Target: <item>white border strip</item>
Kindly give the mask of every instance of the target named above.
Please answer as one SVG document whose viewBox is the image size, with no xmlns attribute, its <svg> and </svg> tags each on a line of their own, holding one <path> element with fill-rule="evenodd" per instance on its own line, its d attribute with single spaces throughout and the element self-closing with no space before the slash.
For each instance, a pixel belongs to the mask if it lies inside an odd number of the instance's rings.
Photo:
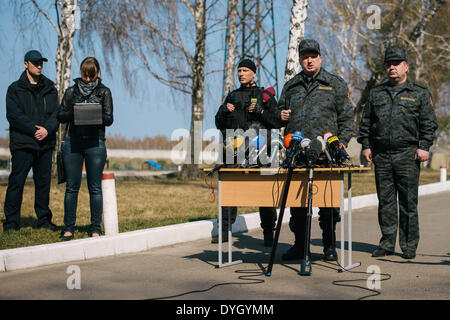
<svg viewBox="0 0 450 320">
<path fill-rule="evenodd" d="M 89 238 L 21 248 L 0 250 L 0 272 L 30 268 L 59 263 L 63 263 L 117 255 L 128 253 L 134 253 L 148 250 L 152 248 L 164 246 L 211 237 L 217 235 L 217 219 L 207 220 L 127 232 L 112 236 L 104 236 L 97 238 Z M 233 226 L 233 233 L 239 233 L 246 232 L 260 227 L 259 213 L 251 213 L 238 216 Z M 352 198 L 352 210 L 378 205 L 377 194 L 370 194 Z M 419 186 L 419 196 L 446 191 L 450 191 L 450 181 L 442 183 L 436 183 Z M 288 222 L 290 215 L 287 208 L 282 222 Z M 346 211 L 348 207 L 348 199 L 344 199 L 344 206 Z M 317 216 L 318 208 L 314 208 L 313 215 Z"/>
</svg>

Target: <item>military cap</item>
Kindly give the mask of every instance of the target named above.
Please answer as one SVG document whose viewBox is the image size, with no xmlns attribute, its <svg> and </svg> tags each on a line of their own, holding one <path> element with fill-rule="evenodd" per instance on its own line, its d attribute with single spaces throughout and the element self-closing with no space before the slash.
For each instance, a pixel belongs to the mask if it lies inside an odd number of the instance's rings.
<svg viewBox="0 0 450 320">
<path fill-rule="evenodd" d="M 320 46 L 318 42 L 312 39 L 305 39 L 301 41 L 299 45 L 299 52 L 300 56 L 303 52 L 311 51 L 318 52 L 316 53 L 320 54 Z"/>
<path fill-rule="evenodd" d="M 240 61 L 238 65 L 238 68 L 245 67 L 251 70 L 255 73 L 256 73 L 256 66 L 252 60 L 248 59 L 244 59 Z"/>
<path fill-rule="evenodd" d="M 393 45 L 395 46 L 391 46 L 386 49 L 385 54 L 384 62 L 391 61 L 406 61 L 407 63 L 407 52 L 405 48 L 398 46 Z"/>
<path fill-rule="evenodd" d="M 31 50 L 27 52 L 24 57 L 24 61 L 42 61 L 40 60 L 47 62 L 48 60 L 48 59 L 43 57 L 39 51 L 35 50 Z"/>
</svg>

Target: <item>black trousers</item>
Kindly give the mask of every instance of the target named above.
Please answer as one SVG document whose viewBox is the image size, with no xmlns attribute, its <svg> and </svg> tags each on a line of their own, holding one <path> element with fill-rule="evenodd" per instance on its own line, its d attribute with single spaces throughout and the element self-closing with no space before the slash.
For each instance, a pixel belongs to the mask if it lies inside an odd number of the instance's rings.
<svg viewBox="0 0 450 320">
<path fill-rule="evenodd" d="M 327 248 L 335 248 L 336 244 L 335 233 L 336 223 L 340 221 L 340 208 L 319 208 L 319 225 L 322 230 L 322 238 L 324 249 L 324 253 Z M 305 238 L 308 208 L 300 207 L 291 207 L 290 209 L 291 215 L 289 223 L 289 227 L 295 236 L 295 242 L 302 253 L 305 245 Z"/>
<path fill-rule="evenodd" d="M 9 177 L 4 206 L 4 211 L 6 219 L 3 224 L 4 231 L 11 229 L 18 229 L 20 226 L 20 219 L 24 185 L 28 174 L 31 168 L 33 169 L 33 177 L 35 188 L 35 197 L 34 208 L 38 219 L 36 226 L 40 226 L 52 220 L 52 213 L 49 207 L 49 198 L 51 179 L 52 153 L 52 149 L 40 151 L 23 149 L 25 150 L 20 150 L 12 151 L 11 168 L 11 172 Z"/>
<path fill-rule="evenodd" d="M 270 230 L 274 228 L 277 217 L 275 208 L 271 207 L 260 207 L 259 210 L 261 222 L 261 228 L 264 230 Z M 230 214 L 231 225 L 235 222 L 237 214 L 237 207 L 227 207 L 223 206 L 222 209 L 222 230 L 224 231 L 228 230 L 228 212 Z"/>
</svg>

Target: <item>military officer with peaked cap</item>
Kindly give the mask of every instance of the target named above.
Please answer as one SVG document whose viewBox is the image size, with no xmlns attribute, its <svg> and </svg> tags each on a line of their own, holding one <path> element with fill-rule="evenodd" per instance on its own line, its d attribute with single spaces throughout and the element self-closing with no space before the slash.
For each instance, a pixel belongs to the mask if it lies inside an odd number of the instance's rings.
<svg viewBox="0 0 450 320">
<path fill-rule="evenodd" d="M 417 206 L 418 200 L 418 186 L 420 170 L 420 162 L 428 160 L 429 156 L 429 150 L 434 140 L 437 127 L 436 117 L 428 88 L 420 84 L 408 80 L 409 65 L 405 48 L 397 46 L 391 46 L 385 50 L 384 64 L 388 81 L 382 83 L 370 91 L 368 101 L 365 107 L 359 130 L 358 142 L 362 143 L 363 155 L 367 161 L 373 161 L 375 168 L 375 174 L 377 193 L 379 202 L 378 211 L 378 218 L 382 236 L 378 247 L 371 256 L 378 257 L 393 254 L 395 249 L 397 229 L 399 229 L 399 245 L 403 252 L 402 257 L 406 259 L 411 259 L 415 258 L 419 240 L 419 227 Z M 397 197 L 398 204 L 399 218 L 397 212 Z"/>
<path fill-rule="evenodd" d="M 298 130 L 302 131 L 305 137 L 312 139 L 323 135 L 327 130 L 337 135 L 343 144 L 347 145 L 353 133 L 353 111 L 348 98 L 348 88 L 346 83 L 342 78 L 327 71 L 321 67 L 322 60 L 319 43 L 312 39 L 306 39 L 301 41 L 299 45 L 300 63 L 302 70 L 285 84 L 278 104 L 280 111 L 280 117 L 285 127 L 285 135 Z M 323 250 L 325 260 L 333 261 L 337 260 L 337 254 L 335 248 L 335 232 L 336 224 L 339 220 L 339 208 L 319 208 L 319 224 L 322 230 Z M 292 260 L 299 259 L 304 256 L 305 238 L 307 215 L 307 208 L 290 208 L 291 216 L 289 226 L 295 237 L 295 244 L 282 256 L 283 260 Z"/>
</svg>

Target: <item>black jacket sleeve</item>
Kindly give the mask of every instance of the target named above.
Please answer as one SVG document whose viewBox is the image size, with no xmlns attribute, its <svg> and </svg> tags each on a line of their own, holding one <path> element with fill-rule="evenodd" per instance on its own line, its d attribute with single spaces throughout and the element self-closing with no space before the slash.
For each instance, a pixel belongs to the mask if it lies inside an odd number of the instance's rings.
<svg viewBox="0 0 450 320">
<path fill-rule="evenodd" d="M 105 88 L 104 93 L 104 98 L 102 108 L 103 106 L 103 114 L 102 112 L 103 120 L 103 125 L 108 126 L 112 125 L 113 121 L 113 103 L 112 96 L 111 92 L 109 88 Z"/>
<path fill-rule="evenodd" d="M 232 93 L 228 94 L 224 101 L 224 102 L 219 108 L 215 116 L 215 120 L 216 128 L 220 130 L 224 130 L 227 129 L 226 126 L 226 122 L 227 118 L 230 114 L 230 112 L 227 108 L 226 106 L 231 100 L 231 94 Z"/>
<path fill-rule="evenodd" d="M 51 105 L 48 107 L 52 110 L 54 110 L 50 116 L 46 121 L 44 125 L 49 135 L 54 134 L 58 130 L 59 124 L 59 123 L 57 119 L 57 114 L 59 111 L 60 105 L 59 107 L 57 92 L 56 88 L 53 88 L 50 94 L 46 96 L 46 103 Z"/>
<path fill-rule="evenodd" d="M 363 110 L 362 118 L 361 119 L 359 129 L 359 133 L 357 138 L 358 144 L 359 142 L 362 146 L 362 150 L 368 149 L 371 147 L 370 144 L 369 136 L 371 123 L 371 95 L 369 92 L 369 96 Z"/>
<path fill-rule="evenodd" d="M 431 103 L 431 96 L 429 91 L 425 90 L 424 94 L 422 94 L 422 98 L 420 111 L 419 116 L 419 148 L 428 152 L 435 138 L 435 132 L 437 129 L 437 122 L 435 112 L 433 107 Z"/>
<path fill-rule="evenodd" d="M 29 135 L 33 135 L 38 130 L 35 126 L 35 122 L 27 116 L 19 106 L 19 100 L 17 96 L 16 91 L 12 84 L 7 90 L 6 101 L 6 116 L 11 128 L 20 131 Z"/>
<path fill-rule="evenodd" d="M 69 87 L 65 92 L 61 103 L 60 109 L 57 115 L 57 119 L 62 123 L 67 123 L 72 121 L 73 119 L 73 112 L 74 114 L 73 107 L 72 99 L 73 95 L 73 87 Z"/>
</svg>

